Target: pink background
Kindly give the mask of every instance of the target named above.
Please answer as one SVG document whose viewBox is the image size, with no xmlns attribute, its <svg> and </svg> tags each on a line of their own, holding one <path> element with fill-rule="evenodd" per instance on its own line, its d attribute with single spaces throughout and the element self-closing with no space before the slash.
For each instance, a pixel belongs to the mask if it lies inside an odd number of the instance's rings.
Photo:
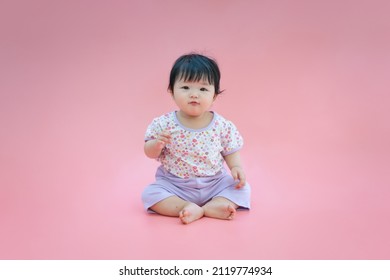
<svg viewBox="0 0 390 280">
<path fill-rule="evenodd" d="M 252 0 L 236 1 L 218 0 L 168 1 L 94 1 L 5 0 L 0 3 L 0 131 L 0 189 L 0 259 L 390 259 L 390 174 L 389 170 L 390 116 L 390 2 L 385 0 L 291 1 Z M 248 179 L 253 187 L 253 209 L 249 212 L 240 212 L 234 221 L 203 219 L 189 226 L 181 225 L 178 219 L 145 214 L 139 197 L 144 186 L 153 181 L 157 163 L 143 155 L 143 138 L 146 127 L 154 117 L 175 109 L 167 90 L 169 69 L 177 56 L 192 51 L 198 51 L 216 58 L 221 66 L 224 93 L 215 103 L 214 110 L 234 121 L 247 141 L 242 154 Z"/>
</svg>

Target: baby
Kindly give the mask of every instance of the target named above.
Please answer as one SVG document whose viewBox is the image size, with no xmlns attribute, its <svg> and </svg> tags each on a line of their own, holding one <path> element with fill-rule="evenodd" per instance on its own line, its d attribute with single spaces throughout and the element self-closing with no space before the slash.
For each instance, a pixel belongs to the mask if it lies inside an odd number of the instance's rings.
<svg viewBox="0 0 390 280">
<path fill-rule="evenodd" d="M 171 69 L 168 91 L 179 109 L 154 119 L 147 129 L 145 136 L 144 152 L 150 158 L 157 159 L 161 164 L 156 173 L 156 181 L 145 188 L 142 197 L 145 209 L 166 216 L 179 217 L 182 223 L 188 224 L 205 216 L 215 218 L 228 220 L 233 219 L 238 208 L 245 209 L 250 209 L 250 187 L 246 180 L 245 174 L 241 163 L 239 151 L 243 145 L 243 139 L 234 124 L 215 112 L 209 110 L 220 92 L 220 72 L 217 63 L 211 58 L 198 54 L 192 53 L 178 58 Z M 224 166 L 224 161 L 230 170 L 230 176 Z"/>
</svg>

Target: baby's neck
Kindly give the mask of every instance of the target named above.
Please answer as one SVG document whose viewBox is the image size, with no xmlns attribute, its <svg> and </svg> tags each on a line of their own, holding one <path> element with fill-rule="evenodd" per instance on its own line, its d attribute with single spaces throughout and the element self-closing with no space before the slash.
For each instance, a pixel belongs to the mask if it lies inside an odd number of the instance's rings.
<svg viewBox="0 0 390 280">
<path fill-rule="evenodd" d="M 182 125 L 188 128 L 193 129 L 201 129 L 206 127 L 210 124 L 213 119 L 214 114 L 213 113 L 208 111 L 199 116 L 194 117 L 183 114 L 180 110 L 176 114 L 177 118 Z"/>
</svg>

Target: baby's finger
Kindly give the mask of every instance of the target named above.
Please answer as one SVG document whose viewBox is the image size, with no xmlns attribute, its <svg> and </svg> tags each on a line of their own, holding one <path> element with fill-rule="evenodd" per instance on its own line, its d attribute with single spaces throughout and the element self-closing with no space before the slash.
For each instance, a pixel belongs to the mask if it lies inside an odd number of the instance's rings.
<svg viewBox="0 0 390 280">
<path fill-rule="evenodd" d="M 167 131 L 163 131 L 160 135 L 161 136 L 168 140 L 170 140 L 172 138 L 171 134 Z"/>
<path fill-rule="evenodd" d="M 159 143 L 165 146 L 165 145 L 170 143 L 169 139 L 165 138 L 166 137 L 159 136 L 157 139 L 158 143 Z"/>
<path fill-rule="evenodd" d="M 233 178 L 236 182 L 238 179 L 238 174 L 236 170 L 232 170 L 232 171 L 231 173 Z"/>
<path fill-rule="evenodd" d="M 157 139 L 160 141 L 162 141 L 166 143 L 170 143 L 171 141 L 171 135 L 168 133 L 163 133 L 165 132 L 161 133 L 162 134 L 158 135 Z"/>
<path fill-rule="evenodd" d="M 243 173 L 238 173 L 239 182 L 238 183 L 236 186 L 236 188 L 242 188 L 246 183 L 245 175 L 241 174 Z"/>
<path fill-rule="evenodd" d="M 171 133 L 168 132 L 168 131 L 164 131 L 159 134 L 166 137 L 170 137 L 169 138 L 171 137 Z"/>
<path fill-rule="evenodd" d="M 239 189 L 243 187 L 243 185 L 241 181 L 242 180 L 238 181 L 237 185 L 234 187 L 237 189 Z"/>
</svg>

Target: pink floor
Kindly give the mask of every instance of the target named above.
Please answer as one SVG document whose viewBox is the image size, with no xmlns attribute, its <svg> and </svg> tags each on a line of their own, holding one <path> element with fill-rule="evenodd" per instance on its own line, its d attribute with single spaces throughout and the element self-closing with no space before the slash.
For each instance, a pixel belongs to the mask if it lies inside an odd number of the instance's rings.
<svg viewBox="0 0 390 280">
<path fill-rule="evenodd" d="M 74 1 L 2 1 L 0 5 L 0 128 L 0 259 L 390 259 L 390 145 L 390 81 L 390 26 L 388 1 L 310 1 L 219 1 L 215 0 L 179 1 Z M 239 213 L 233 222 L 205 218 L 190 225 L 181 225 L 178 219 L 147 214 L 143 211 L 140 196 L 143 187 L 152 181 L 158 163 L 143 156 L 143 134 L 152 118 L 175 108 L 166 90 L 170 67 L 177 56 L 190 51 L 200 51 L 218 59 L 222 73 L 222 88 L 227 91 L 215 102 L 214 110 L 235 122 L 246 140 L 242 155 L 253 194 L 252 211 Z"/>
</svg>

